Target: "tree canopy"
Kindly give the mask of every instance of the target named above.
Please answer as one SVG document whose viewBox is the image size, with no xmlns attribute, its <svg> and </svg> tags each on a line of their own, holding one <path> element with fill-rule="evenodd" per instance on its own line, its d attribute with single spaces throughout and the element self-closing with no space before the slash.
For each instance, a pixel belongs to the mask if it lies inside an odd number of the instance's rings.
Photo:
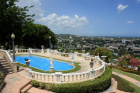
<svg viewBox="0 0 140 93">
<path fill-rule="evenodd" d="M 20 0 L 0 0 L 0 31 L 1 29 L 0 38 L 0 44 L 2 45 L 7 49 L 12 48 L 12 42 L 11 37 L 12 31 L 15 35 L 15 45 L 24 45 L 28 47 L 30 46 L 31 48 L 34 44 L 35 45 L 39 47 L 41 46 L 40 44 L 44 45 L 45 43 L 45 46 L 48 42 L 49 41 L 48 38 L 49 35 L 52 36 L 52 41 L 55 45 L 56 41 L 56 40 L 53 32 L 46 26 L 41 25 L 37 24 L 34 24 L 32 19 L 28 17 L 32 17 L 36 15 L 35 14 L 31 15 L 26 15 L 28 14 L 24 11 L 30 11 L 26 8 L 28 7 L 29 8 L 34 7 L 34 5 L 29 7 L 27 6 L 23 8 L 16 6 L 15 6 L 14 2 L 18 2 Z"/>
<path fill-rule="evenodd" d="M 97 47 L 93 53 L 95 55 L 97 55 L 98 52 L 100 57 L 102 56 L 106 56 L 107 57 L 105 61 L 107 62 L 112 59 L 113 55 L 112 52 L 109 51 L 109 49 L 102 47 Z"/>
<path fill-rule="evenodd" d="M 22 37 L 23 37 L 23 45 L 29 47 L 34 47 L 34 45 L 39 48 L 42 46 L 40 45 L 44 45 L 45 47 L 49 47 L 50 45 L 49 40 L 49 36 L 51 36 L 51 42 L 53 45 L 56 44 L 57 40 L 55 37 L 54 33 L 46 26 L 38 24 L 32 24 L 33 26 L 29 29 L 27 29 L 23 30 L 24 33 Z"/>
</svg>

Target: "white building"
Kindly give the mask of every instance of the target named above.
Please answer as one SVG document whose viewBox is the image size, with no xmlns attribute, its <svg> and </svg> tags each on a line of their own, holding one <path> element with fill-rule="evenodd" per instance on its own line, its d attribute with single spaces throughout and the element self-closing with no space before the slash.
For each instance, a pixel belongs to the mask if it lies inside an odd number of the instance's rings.
<svg viewBox="0 0 140 93">
<path fill-rule="evenodd" d="M 122 43 L 125 43 L 125 39 L 122 39 Z"/>
</svg>

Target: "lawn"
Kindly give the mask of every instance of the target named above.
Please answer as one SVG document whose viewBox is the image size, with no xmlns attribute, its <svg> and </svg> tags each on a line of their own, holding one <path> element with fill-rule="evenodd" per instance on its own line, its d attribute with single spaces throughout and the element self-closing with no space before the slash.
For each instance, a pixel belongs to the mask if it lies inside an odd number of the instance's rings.
<svg viewBox="0 0 140 93">
<path fill-rule="evenodd" d="M 113 68 L 112 67 L 112 71 L 125 75 L 137 80 L 140 81 L 140 76 L 137 76 L 133 74 L 126 72 Z"/>
</svg>

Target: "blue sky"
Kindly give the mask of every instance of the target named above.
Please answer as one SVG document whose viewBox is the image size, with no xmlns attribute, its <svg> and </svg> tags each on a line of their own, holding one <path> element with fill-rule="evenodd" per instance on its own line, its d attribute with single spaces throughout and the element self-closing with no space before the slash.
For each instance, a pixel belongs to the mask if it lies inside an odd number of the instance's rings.
<svg viewBox="0 0 140 93">
<path fill-rule="evenodd" d="M 32 18 L 35 20 L 34 23 L 48 26 L 55 34 L 70 34 L 84 36 L 123 36 L 140 37 L 140 0 L 18 0 L 20 1 L 15 3 L 16 5 L 21 7 L 34 5 L 34 7 L 33 8 L 29 8 L 29 12 L 26 13 L 29 14 L 35 14 L 35 17 Z"/>
</svg>

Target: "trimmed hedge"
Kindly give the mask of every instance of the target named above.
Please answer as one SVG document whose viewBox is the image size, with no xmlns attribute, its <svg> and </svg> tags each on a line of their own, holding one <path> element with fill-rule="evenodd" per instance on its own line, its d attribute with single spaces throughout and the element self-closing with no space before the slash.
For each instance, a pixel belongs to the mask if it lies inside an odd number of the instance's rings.
<svg viewBox="0 0 140 93">
<path fill-rule="evenodd" d="M 117 82 L 118 80 L 117 89 L 118 89 L 122 91 L 129 92 L 134 92 L 136 90 L 134 88 L 130 86 L 128 82 L 125 81 L 120 77 L 116 75 L 112 74 L 112 76 Z"/>
<path fill-rule="evenodd" d="M 140 75 L 140 71 L 132 69 L 133 68 L 124 68 L 121 66 L 111 66 L 117 69 L 121 70 L 125 72 L 133 73 L 139 75 Z"/>
<path fill-rule="evenodd" d="M 61 84 L 51 84 L 49 88 L 48 89 L 48 90 L 59 93 L 94 93 L 101 92 L 109 88 L 111 84 L 112 70 L 108 67 L 106 65 L 106 69 L 104 73 L 99 77 L 95 79 L 86 81 L 84 82 L 73 83 Z"/>
</svg>

